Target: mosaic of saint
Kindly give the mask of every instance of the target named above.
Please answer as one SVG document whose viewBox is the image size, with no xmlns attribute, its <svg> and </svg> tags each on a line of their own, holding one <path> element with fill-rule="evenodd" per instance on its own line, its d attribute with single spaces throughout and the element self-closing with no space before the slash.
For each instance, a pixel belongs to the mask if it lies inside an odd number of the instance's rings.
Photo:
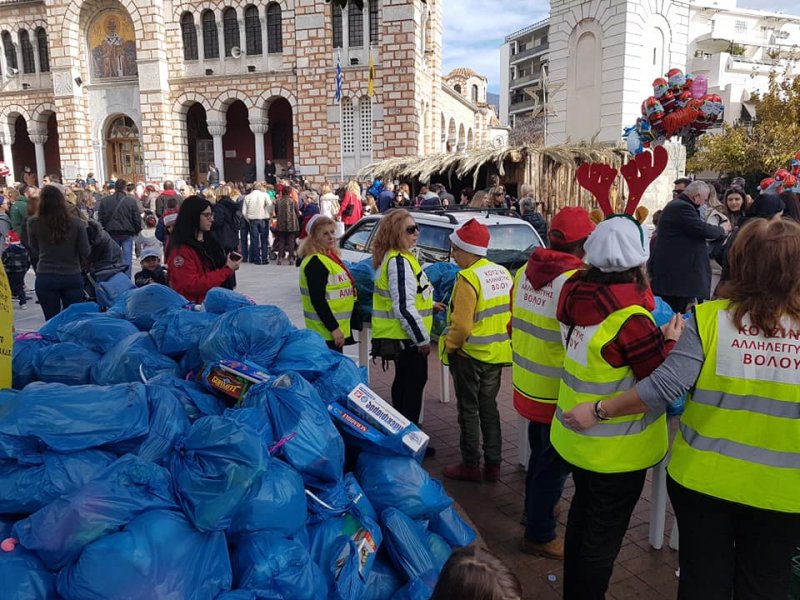
<svg viewBox="0 0 800 600">
<path fill-rule="evenodd" d="M 137 72 L 135 38 L 133 25 L 129 16 L 121 11 L 111 10 L 100 13 L 93 21 L 88 30 L 88 41 L 92 67 L 92 79 L 101 79 L 136 76 Z"/>
</svg>

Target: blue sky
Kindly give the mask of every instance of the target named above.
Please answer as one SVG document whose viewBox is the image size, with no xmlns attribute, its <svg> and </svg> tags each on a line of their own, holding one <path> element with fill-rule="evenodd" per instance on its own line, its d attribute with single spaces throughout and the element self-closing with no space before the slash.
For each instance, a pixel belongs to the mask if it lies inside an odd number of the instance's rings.
<svg viewBox="0 0 800 600">
<path fill-rule="evenodd" d="M 497 93 L 499 89 L 499 50 L 505 36 L 549 15 L 549 0 L 443 0 L 443 70 L 445 74 L 454 68 L 461 66 L 471 68 L 489 79 L 489 91 Z M 780 11 L 790 14 L 800 14 L 800 7 L 795 0 L 738 0 L 738 6 L 775 12 Z"/>
</svg>

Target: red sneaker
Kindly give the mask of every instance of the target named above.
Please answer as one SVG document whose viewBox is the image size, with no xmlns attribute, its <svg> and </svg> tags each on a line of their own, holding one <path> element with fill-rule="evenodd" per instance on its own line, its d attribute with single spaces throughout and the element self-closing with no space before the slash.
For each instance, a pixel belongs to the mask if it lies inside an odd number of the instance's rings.
<svg viewBox="0 0 800 600">
<path fill-rule="evenodd" d="M 460 464 L 446 466 L 443 471 L 444 476 L 455 480 L 480 482 L 482 479 L 480 468 L 477 466 L 467 466 L 462 463 Z"/>
<path fill-rule="evenodd" d="M 487 482 L 494 482 L 498 481 L 500 476 L 501 470 L 501 464 L 485 464 L 484 475 Z"/>
</svg>

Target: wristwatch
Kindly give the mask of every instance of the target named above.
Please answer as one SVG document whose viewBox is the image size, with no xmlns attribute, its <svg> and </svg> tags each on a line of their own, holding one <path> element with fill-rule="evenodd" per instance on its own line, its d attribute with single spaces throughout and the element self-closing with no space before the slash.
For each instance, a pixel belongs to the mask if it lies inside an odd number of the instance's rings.
<svg viewBox="0 0 800 600">
<path fill-rule="evenodd" d="M 594 413 L 598 420 L 603 421 L 609 420 L 610 418 L 607 411 L 602 407 L 601 402 L 603 401 L 597 401 L 594 405 Z"/>
</svg>

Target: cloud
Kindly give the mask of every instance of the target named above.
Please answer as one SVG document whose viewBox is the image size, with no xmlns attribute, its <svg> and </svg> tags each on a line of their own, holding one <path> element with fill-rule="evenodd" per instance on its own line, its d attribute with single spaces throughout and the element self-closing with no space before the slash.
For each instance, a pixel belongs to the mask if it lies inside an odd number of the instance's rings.
<svg viewBox="0 0 800 600">
<path fill-rule="evenodd" d="M 503 43 L 505 36 L 549 16 L 549 2 L 545 0 L 516 1 L 511 9 L 507 0 L 443 0 L 443 71 L 445 75 L 455 67 L 468 67 L 489 78 L 489 91 L 499 92 L 500 58 L 500 47 Z"/>
<path fill-rule="evenodd" d="M 738 5 L 739 8 L 762 10 L 770 12 L 782 12 L 788 15 L 800 15 L 800 9 L 797 5 L 796 0 L 739 0 Z"/>
</svg>

